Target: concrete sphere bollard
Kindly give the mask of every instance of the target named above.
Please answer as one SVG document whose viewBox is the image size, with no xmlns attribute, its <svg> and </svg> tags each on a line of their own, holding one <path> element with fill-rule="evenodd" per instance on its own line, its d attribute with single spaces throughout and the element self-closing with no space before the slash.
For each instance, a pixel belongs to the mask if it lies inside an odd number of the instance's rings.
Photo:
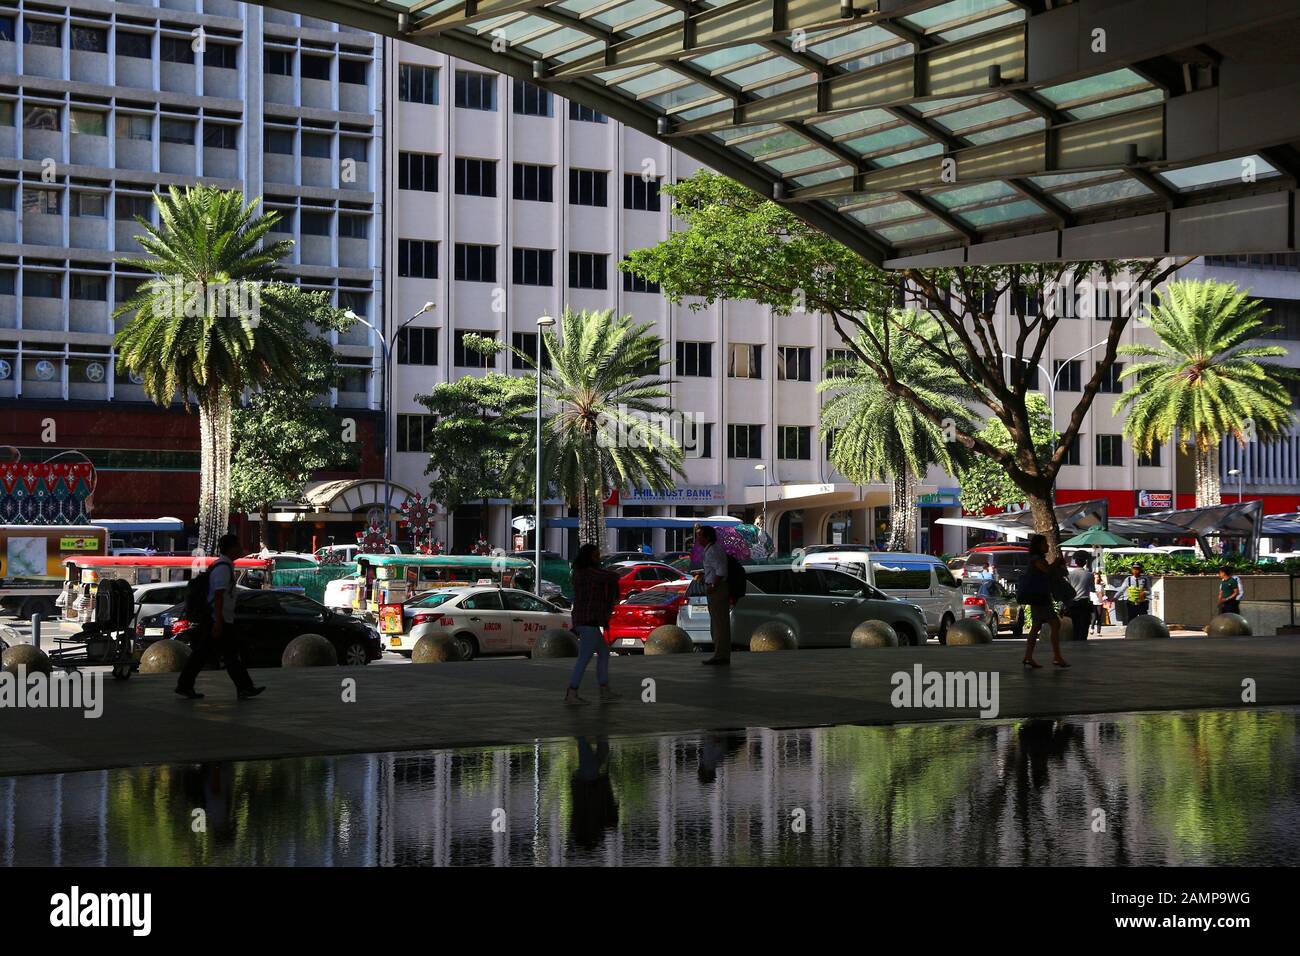
<svg viewBox="0 0 1300 956">
<path fill-rule="evenodd" d="M 460 646 L 451 635 L 443 631 L 432 631 L 424 634 L 417 640 L 411 655 L 411 661 L 415 664 L 427 664 L 451 662 L 459 662 L 461 658 Z"/>
<path fill-rule="evenodd" d="M 188 645 L 173 639 L 156 641 L 147 648 L 140 659 L 139 672 L 143 674 L 178 673 L 183 670 L 191 655 L 192 651 Z"/>
<path fill-rule="evenodd" d="M 899 640 L 896 632 L 888 623 L 876 620 L 866 620 L 856 626 L 851 635 L 850 648 L 862 648 L 895 647 L 899 646 Z"/>
<path fill-rule="evenodd" d="M 541 634 L 532 646 L 532 655 L 533 659 L 542 658 L 567 658 L 578 657 L 578 640 L 572 632 L 559 628 L 550 628 Z"/>
<path fill-rule="evenodd" d="M 1124 638 L 1138 640 L 1161 639 L 1170 638 L 1169 630 L 1163 621 L 1150 614 L 1137 615 L 1130 620 L 1125 630 Z"/>
<path fill-rule="evenodd" d="M 19 667 L 23 667 L 28 675 L 39 672 L 49 676 L 52 672 L 52 665 L 48 656 L 43 651 L 31 644 L 22 643 L 10 646 L 0 654 L 0 670 L 17 676 Z"/>
<path fill-rule="evenodd" d="M 289 642 L 283 653 L 281 663 L 283 667 L 301 667 L 338 666 L 337 652 L 332 644 L 323 636 L 309 633 L 300 635 Z"/>
<path fill-rule="evenodd" d="M 1220 613 L 1211 619 L 1206 626 L 1206 634 L 1210 637 L 1229 637 L 1252 636 L 1252 630 L 1248 621 L 1241 615 L 1234 613 Z"/>
<path fill-rule="evenodd" d="M 750 651 L 755 652 L 788 651 L 797 650 L 798 643 L 794 633 L 788 625 L 775 621 L 762 622 L 752 633 L 749 646 Z"/>
<path fill-rule="evenodd" d="M 1071 618 L 1061 613 L 1060 620 L 1059 641 L 1064 642 L 1072 641 L 1075 639 L 1074 634 L 1074 623 Z M 1045 626 L 1040 633 L 1040 637 L 1050 637 L 1050 628 Z"/>
<path fill-rule="evenodd" d="M 990 644 L 993 640 L 993 636 L 989 628 L 981 621 L 970 619 L 955 621 L 949 625 L 946 635 L 946 646 L 968 646 L 982 644 Z"/>
<path fill-rule="evenodd" d="M 694 644 L 689 634 L 683 629 L 675 625 L 662 625 L 652 630 L 645 642 L 644 653 L 648 655 L 656 655 L 690 653 L 694 651 Z"/>
</svg>

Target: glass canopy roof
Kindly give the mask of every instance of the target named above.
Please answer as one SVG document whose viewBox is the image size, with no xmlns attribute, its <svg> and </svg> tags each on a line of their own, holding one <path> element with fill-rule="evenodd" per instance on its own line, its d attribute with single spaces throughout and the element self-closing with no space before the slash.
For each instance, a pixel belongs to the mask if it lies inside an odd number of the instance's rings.
<svg viewBox="0 0 1300 956">
<path fill-rule="evenodd" d="M 1222 148 L 1212 135 L 1185 149 L 1173 101 L 1217 88 L 1222 56 L 1213 46 L 1219 32 L 1237 37 L 1300 16 L 1300 3 L 1278 0 L 1270 14 L 1241 13 L 1216 27 L 1152 19 L 1150 26 L 1106 18 L 1116 5 L 1102 0 L 361 0 L 269 0 L 268 4 L 400 37 L 537 83 L 649 133 L 773 198 L 877 262 L 976 246 L 1011 237 L 1063 232 L 1095 221 L 1141 216 L 1234 195 L 1295 187 L 1295 170 L 1267 149 Z M 1141 51 L 1097 51 L 1096 24 L 1143 28 Z M 1188 20 L 1206 1 L 1188 0 Z"/>
</svg>

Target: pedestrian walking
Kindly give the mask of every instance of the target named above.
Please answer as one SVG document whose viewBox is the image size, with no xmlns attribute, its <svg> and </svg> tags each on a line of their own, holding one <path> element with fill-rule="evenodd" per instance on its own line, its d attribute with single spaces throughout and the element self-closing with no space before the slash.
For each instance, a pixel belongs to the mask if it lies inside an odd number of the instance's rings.
<svg viewBox="0 0 1300 956">
<path fill-rule="evenodd" d="M 1242 583 L 1239 577 L 1232 575 L 1231 569 L 1225 565 L 1219 568 L 1220 585 L 1219 583 L 1218 613 L 1227 613 L 1238 614 L 1243 591 Z"/>
<path fill-rule="evenodd" d="M 1074 556 L 1074 565 L 1068 572 L 1068 582 L 1074 591 L 1073 600 L 1069 605 L 1066 614 L 1072 620 L 1074 640 L 1086 640 L 1092 623 L 1093 611 L 1094 577 L 1088 566 L 1090 557 L 1086 551 L 1077 551 Z"/>
<path fill-rule="evenodd" d="M 1035 533 L 1029 540 L 1029 566 L 1022 574 L 1017 585 L 1017 601 L 1029 607 L 1032 619 L 1023 662 L 1024 668 L 1037 669 L 1042 667 L 1034 659 L 1033 654 L 1042 626 L 1048 625 L 1053 652 L 1053 665 L 1064 668 L 1071 666 L 1060 653 L 1060 618 L 1055 608 L 1052 592 L 1054 583 L 1066 575 L 1063 559 L 1059 556 L 1053 561 L 1047 560 L 1048 548 L 1046 537 Z"/>
<path fill-rule="evenodd" d="M 618 600 L 618 573 L 599 567 L 600 553 L 597 545 L 590 543 L 581 546 L 571 565 L 574 596 L 572 611 L 573 628 L 579 638 L 579 653 L 572 672 L 565 697 L 565 704 L 576 705 L 589 703 L 578 692 L 585 670 L 593 655 L 597 656 L 597 675 L 600 702 L 614 701 L 619 697 L 609 686 L 609 648 L 605 635 L 613 609 Z"/>
<path fill-rule="evenodd" d="M 700 527 L 698 538 L 705 546 L 702 565 L 702 572 L 707 591 L 707 599 L 710 621 L 710 629 L 714 650 L 713 654 L 702 662 L 706 665 L 729 666 L 731 651 L 731 619 L 730 615 L 732 604 L 729 586 L 727 553 L 719 541 L 715 527 L 706 525 Z"/>
<path fill-rule="evenodd" d="M 205 606 L 190 609 L 187 598 L 187 613 L 196 616 L 198 635 L 191 643 L 191 654 L 179 677 L 175 692 L 188 699 L 200 699 L 205 696 L 195 690 L 196 679 L 208 660 L 215 655 L 221 655 L 226 670 L 236 688 L 238 700 L 252 699 L 264 691 L 265 687 L 255 686 L 242 660 L 235 624 L 236 596 L 234 561 L 241 551 L 239 540 L 234 534 L 226 534 L 218 542 L 219 558 L 200 577 L 206 575 Z"/>
</svg>

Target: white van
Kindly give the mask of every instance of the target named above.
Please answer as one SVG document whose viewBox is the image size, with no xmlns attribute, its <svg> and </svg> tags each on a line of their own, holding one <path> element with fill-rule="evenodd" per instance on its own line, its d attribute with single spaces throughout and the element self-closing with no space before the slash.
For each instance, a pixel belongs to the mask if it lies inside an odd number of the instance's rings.
<svg viewBox="0 0 1300 956">
<path fill-rule="evenodd" d="M 928 632 L 944 642 L 948 625 L 963 618 L 964 612 L 962 587 L 947 565 L 941 559 L 926 554 L 847 550 L 816 552 L 803 558 L 807 564 L 832 566 L 863 578 L 885 593 L 921 607 L 925 616 Z"/>
</svg>

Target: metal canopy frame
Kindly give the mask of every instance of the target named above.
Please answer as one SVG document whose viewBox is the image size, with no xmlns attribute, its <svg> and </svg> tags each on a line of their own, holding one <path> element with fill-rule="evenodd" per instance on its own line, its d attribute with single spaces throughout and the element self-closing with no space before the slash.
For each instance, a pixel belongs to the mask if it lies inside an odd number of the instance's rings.
<svg viewBox="0 0 1300 956">
<path fill-rule="evenodd" d="M 1300 0 L 259 0 L 263 5 L 328 19 L 431 48 L 529 82 L 599 111 L 670 145 L 774 200 L 876 264 L 900 266 L 1295 250 L 1300 131 Z"/>
</svg>

